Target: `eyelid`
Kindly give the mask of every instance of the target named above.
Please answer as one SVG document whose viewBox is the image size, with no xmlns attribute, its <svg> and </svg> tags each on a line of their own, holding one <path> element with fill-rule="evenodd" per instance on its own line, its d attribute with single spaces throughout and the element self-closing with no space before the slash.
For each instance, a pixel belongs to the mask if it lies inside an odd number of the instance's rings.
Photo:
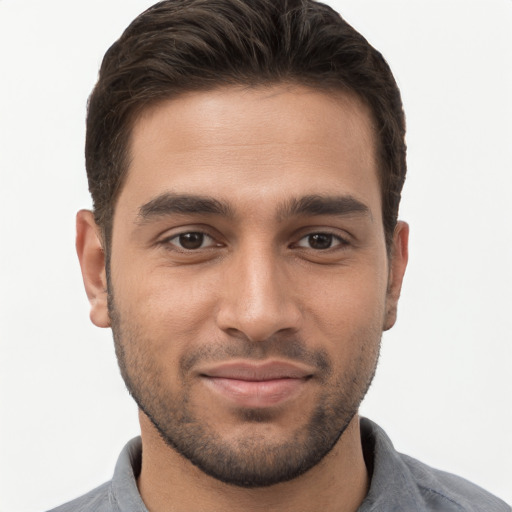
<svg viewBox="0 0 512 512">
<path fill-rule="evenodd" d="M 352 236 L 345 232 L 340 233 L 340 230 L 318 226 L 313 226 L 306 229 L 301 229 L 297 234 L 295 238 L 296 242 L 293 243 L 292 246 L 297 246 L 300 241 L 310 236 L 318 234 L 328 235 L 331 236 L 339 242 L 339 243 L 329 249 L 334 249 L 334 247 L 352 245 L 353 241 Z"/>
<path fill-rule="evenodd" d="M 160 237 L 157 241 L 157 244 L 165 247 L 169 250 L 174 250 L 186 253 L 191 253 L 216 247 L 223 246 L 223 243 L 218 241 L 219 237 L 211 233 L 205 226 L 183 226 L 179 228 L 175 228 L 171 234 L 169 229 L 165 235 Z M 181 246 L 177 243 L 172 243 L 172 241 L 183 235 L 192 233 L 200 234 L 211 241 L 208 245 L 197 249 L 187 249 Z"/>
<path fill-rule="evenodd" d="M 172 246 L 175 250 L 187 253 L 208 249 L 215 247 L 222 247 L 226 243 L 218 240 L 223 238 L 216 230 L 212 233 L 213 230 L 208 226 L 200 225 L 189 225 L 187 226 L 182 226 L 167 230 L 164 234 L 160 236 L 156 243 L 163 246 Z M 309 226 L 299 230 L 294 237 L 295 241 L 289 245 L 290 248 L 297 247 L 304 249 L 313 249 L 298 244 L 300 242 L 310 236 L 317 234 L 332 236 L 337 243 L 326 249 L 320 250 L 315 248 L 315 252 L 325 252 L 342 248 L 349 246 L 353 244 L 352 237 L 346 232 L 340 233 L 338 229 L 319 226 Z M 187 233 L 197 233 L 201 234 L 210 241 L 207 246 L 196 249 L 187 249 L 176 243 L 172 243 L 172 241 Z"/>
<path fill-rule="evenodd" d="M 187 251 L 196 251 L 200 249 L 203 249 L 218 245 L 219 244 L 215 244 L 215 240 L 209 235 L 203 232 L 195 231 L 187 231 L 175 235 L 167 239 L 166 244 L 176 245 L 180 250 Z M 199 234 L 203 236 L 201 247 L 194 249 L 189 249 L 185 248 L 173 243 L 173 240 L 178 239 L 182 236 L 188 234 Z M 207 238 L 211 241 L 204 246 L 203 244 L 207 242 Z"/>
<path fill-rule="evenodd" d="M 348 244 L 348 241 L 338 235 L 332 233 L 326 232 L 313 232 L 302 237 L 294 244 L 300 247 L 309 248 L 304 245 L 301 245 L 300 242 L 312 236 L 320 234 L 325 235 L 332 237 L 334 243 L 329 247 L 323 250 L 326 251 L 334 248 L 340 246 L 344 246 Z M 322 249 L 314 249 L 316 250 L 320 250 Z M 314 248 L 308 247 L 312 249 Z"/>
</svg>

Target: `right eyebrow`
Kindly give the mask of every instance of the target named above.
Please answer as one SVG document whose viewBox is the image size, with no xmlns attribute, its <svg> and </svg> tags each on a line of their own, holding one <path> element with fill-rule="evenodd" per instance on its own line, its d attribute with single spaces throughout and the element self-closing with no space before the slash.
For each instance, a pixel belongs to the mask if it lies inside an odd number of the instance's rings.
<svg viewBox="0 0 512 512">
<path fill-rule="evenodd" d="M 210 197 L 197 195 L 181 194 L 166 192 L 152 199 L 140 207 L 137 217 L 137 223 L 142 224 L 153 219 L 173 214 L 210 214 L 228 217 L 233 217 L 233 213 L 229 205 L 216 199 Z"/>
</svg>

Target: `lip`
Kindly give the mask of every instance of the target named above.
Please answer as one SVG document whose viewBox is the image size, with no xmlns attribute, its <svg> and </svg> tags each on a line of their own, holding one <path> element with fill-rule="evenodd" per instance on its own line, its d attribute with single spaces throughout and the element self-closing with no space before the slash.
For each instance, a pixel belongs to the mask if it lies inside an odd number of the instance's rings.
<svg viewBox="0 0 512 512">
<path fill-rule="evenodd" d="M 291 363 L 279 361 L 271 361 L 263 363 L 235 362 L 226 363 L 204 369 L 199 373 L 204 382 L 212 391 L 226 399 L 235 405 L 241 407 L 261 408 L 275 406 L 298 395 L 313 374 L 310 369 Z"/>
</svg>

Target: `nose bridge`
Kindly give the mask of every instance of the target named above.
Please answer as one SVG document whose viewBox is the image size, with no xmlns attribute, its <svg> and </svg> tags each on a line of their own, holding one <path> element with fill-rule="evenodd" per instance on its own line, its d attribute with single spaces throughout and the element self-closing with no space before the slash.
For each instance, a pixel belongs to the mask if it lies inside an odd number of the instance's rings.
<svg viewBox="0 0 512 512">
<path fill-rule="evenodd" d="M 277 332 L 285 330 L 297 330 L 300 320 L 300 312 L 298 306 L 293 299 L 293 293 L 283 259 L 272 247 L 256 243 L 247 245 L 233 256 L 226 280 L 225 292 L 218 316 L 219 326 L 224 330 L 236 330 L 252 341 L 264 341 Z"/>
</svg>

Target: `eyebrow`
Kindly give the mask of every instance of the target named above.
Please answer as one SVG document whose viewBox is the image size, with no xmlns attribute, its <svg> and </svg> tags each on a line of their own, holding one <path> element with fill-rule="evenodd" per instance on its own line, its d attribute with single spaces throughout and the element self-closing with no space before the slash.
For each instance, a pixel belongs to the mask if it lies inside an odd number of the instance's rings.
<svg viewBox="0 0 512 512">
<path fill-rule="evenodd" d="M 208 196 L 181 194 L 166 192 L 154 198 L 140 207 L 137 218 L 137 223 L 142 224 L 154 219 L 174 214 L 207 214 L 235 218 L 234 212 L 229 204 Z M 278 208 L 277 217 L 279 221 L 296 216 L 313 216 L 332 215 L 339 216 L 360 215 L 367 216 L 373 219 L 369 207 L 360 201 L 349 195 L 339 196 L 308 195 L 298 198 L 292 198 Z"/>
<path fill-rule="evenodd" d="M 213 198 L 205 196 L 178 194 L 168 192 L 160 195 L 150 201 L 139 208 L 137 223 L 144 223 L 155 218 L 162 217 L 173 214 L 212 214 L 227 217 L 232 217 L 233 213 L 229 205 Z"/>
<path fill-rule="evenodd" d="M 373 220 L 370 208 L 366 205 L 352 196 L 348 195 L 340 196 L 309 195 L 298 198 L 293 198 L 290 200 L 278 210 L 278 219 L 282 220 L 289 217 L 305 215 L 314 216 L 330 215 L 341 216 L 359 215 L 366 216 Z"/>
</svg>

